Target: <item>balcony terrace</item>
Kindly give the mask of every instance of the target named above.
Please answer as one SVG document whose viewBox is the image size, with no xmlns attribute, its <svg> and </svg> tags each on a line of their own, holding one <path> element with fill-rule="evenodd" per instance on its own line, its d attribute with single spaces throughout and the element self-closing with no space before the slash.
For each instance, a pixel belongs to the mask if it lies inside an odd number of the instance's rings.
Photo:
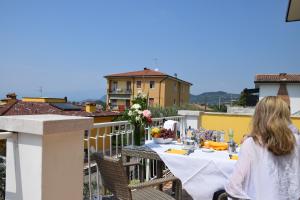
<svg viewBox="0 0 300 200">
<path fill-rule="evenodd" d="M 113 94 L 129 95 L 132 94 L 132 90 L 131 89 L 119 88 L 115 88 L 117 89 L 108 90 L 108 92 L 110 95 Z"/>
<path fill-rule="evenodd" d="M 54 115 L 28 115 L 26 116 L 8 116 L 0 117 L 0 130 L 5 131 L 0 133 L 0 139 L 7 139 L 6 176 L 6 199 L 17 200 L 21 200 L 75 199 L 79 200 L 86 199 L 100 199 L 108 195 L 102 185 L 101 173 L 91 155 L 96 152 L 100 152 L 110 157 L 116 158 L 121 156 L 122 149 L 133 144 L 133 126 L 126 121 L 102 123 L 93 123 L 93 119 L 86 117 L 81 117 Z M 150 130 L 152 126 L 162 126 L 164 120 L 172 120 L 177 121 L 180 125 L 179 131 L 181 135 L 185 133 L 186 127 L 198 128 L 203 127 L 216 130 L 227 130 L 230 128 L 234 129 L 236 142 L 240 140 L 243 134 L 249 130 L 249 124 L 251 119 L 251 115 L 244 115 L 212 113 L 207 113 L 195 111 L 179 111 L 177 116 L 162 118 L 154 118 L 151 126 L 145 128 L 145 136 L 146 140 L 152 140 Z M 149 159 L 137 159 L 132 160 L 143 164 L 145 174 L 144 176 L 145 180 L 151 180 L 157 178 L 157 161 Z M 141 169 L 131 166 L 128 175 L 129 180 L 134 181 L 140 177 Z M 300 125 L 300 117 L 292 117 L 293 122 L 299 129 Z M 183 199 L 189 199 L 188 195 L 183 195 Z M 170 188 L 168 184 L 163 188 Z"/>
</svg>

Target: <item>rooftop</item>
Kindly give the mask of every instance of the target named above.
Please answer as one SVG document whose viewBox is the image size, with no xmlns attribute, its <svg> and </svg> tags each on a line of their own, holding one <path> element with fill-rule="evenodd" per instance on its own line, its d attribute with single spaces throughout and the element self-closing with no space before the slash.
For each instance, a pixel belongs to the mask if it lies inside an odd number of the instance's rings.
<svg viewBox="0 0 300 200">
<path fill-rule="evenodd" d="M 300 83 L 300 74 L 294 74 L 281 73 L 277 74 L 257 74 L 255 77 L 255 83 L 277 83 L 281 82 L 292 83 Z"/>
<path fill-rule="evenodd" d="M 76 107 L 79 109 L 73 109 L 77 106 L 68 106 L 67 105 L 67 109 L 63 109 L 66 107 L 65 105 L 59 106 L 57 105 L 58 103 L 33 102 L 26 102 L 19 100 L 17 100 L 17 101 L 0 106 L 0 116 L 17 115 L 26 115 L 47 114 L 58 114 L 62 115 L 81 116 L 90 117 L 111 116 L 117 116 L 120 114 L 119 113 L 107 111 L 97 110 L 94 112 L 86 112 L 84 108 L 85 107 L 79 106 Z M 67 104 L 72 105 L 74 104 L 68 103 L 64 103 Z"/>
<path fill-rule="evenodd" d="M 180 79 L 175 76 L 171 76 L 165 73 L 163 73 L 157 70 L 153 70 L 148 68 L 144 68 L 143 70 L 127 72 L 123 73 L 120 73 L 112 74 L 104 76 L 105 78 L 116 77 L 167 77 L 175 79 L 179 81 L 185 82 L 186 83 L 192 85 L 192 84 L 186 81 Z"/>
</svg>

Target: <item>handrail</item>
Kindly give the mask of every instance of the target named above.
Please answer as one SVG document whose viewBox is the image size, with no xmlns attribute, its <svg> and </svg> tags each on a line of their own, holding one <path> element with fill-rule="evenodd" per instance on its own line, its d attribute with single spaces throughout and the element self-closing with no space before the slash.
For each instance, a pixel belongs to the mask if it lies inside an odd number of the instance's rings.
<svg viewBox="0 0 300 200">
<path fill-rule="evenodd" d="M 118 121 L 114 122 L 106 122 L 98 123 L 94 123 L 93 128 L 102 128 L 112 126 L 124 125 L 131 124 L 127 121 Z M 164 119 L 166 120 L 177 119 L 181 119 L 185 117 L 183 116 L 169 116 L 169 117 L 153 118 L 152 117 L 152 121 L 156 122 Z"/>
<path fill-rule="evenodd" d="M 0 132 L 0 140 L 8 139 L 8 138 L 12 137 L 14 133 L 12 132 Z"/>
</svg>

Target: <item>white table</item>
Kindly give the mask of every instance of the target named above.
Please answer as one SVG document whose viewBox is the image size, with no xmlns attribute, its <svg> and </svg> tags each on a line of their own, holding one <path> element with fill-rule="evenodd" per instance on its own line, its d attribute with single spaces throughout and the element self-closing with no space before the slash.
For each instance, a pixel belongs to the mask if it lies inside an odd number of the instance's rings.
<svg viewBox="0 0 300 200">
<path fill-rule="evenodd" d="M 170 148 L 175 149 L 182 149 L 184 145 L 168 144 L 163 144 L 159 145 L 152 142 L 148 142 L 145 144 L 158 154 L 162 160 L 174 175 L 181 180 L 183 188 L 192 196 L 194 200 L 211 200 L 214 192 L 220 189 L 223 189 L 225 184 L 233 170 L 236 162 L 235 160 L 230 160 L 229 156 L 227 151 L 217 151 L 209 153 L 204 152 L 200 149 L 195 150 L 195 152 L 188 155 L 181 155 L 166 153 L 165 151 Z"/>
</svg>

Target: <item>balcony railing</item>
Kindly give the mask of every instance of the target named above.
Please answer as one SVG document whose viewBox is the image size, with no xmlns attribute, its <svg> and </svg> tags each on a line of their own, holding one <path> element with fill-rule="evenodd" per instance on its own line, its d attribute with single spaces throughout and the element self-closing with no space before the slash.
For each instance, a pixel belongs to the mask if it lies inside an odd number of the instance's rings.
<svg viewBox="0 0 300 200">
<path fill-rule="evenodd" d="M 119 122 L 94 123 L 93 130 L 89 130 L 85 137 L 85 143 L 88 150 L 87 153 L 87 161 L 85 165 L 86 179 L 88 183 L 89 193 L 89 199 L 97 199 L 101 198 L 101 182 L 99 174 L 99 170 L 95 162 L 91 160 L 91 153 L 100 152 L 107 156 L 114 157 L 120 157 L 123 147 L 133 144 L 133 133 L 134 135 L 133 126 L 129 122 L 125 121 L 117 121 Z M 150 133 L 151 127 L 156 126 L 162 127 L 164 120 L 171 120 L 178 121 L 180 125 L 180 134 L 183 134 L 186 126 L 185 117 L 183 116 L 174 116 L 170 117 L 158 118 L 153 118 L 153 122 L 151 126 L 147 126 L 145 129 L 145 140 L 153 140 Z M 153 178 L 156 176 L 155 171 L 156 161 L 144 160 L 139 161 L 146 164 L 146 179 L 148 180 Z M 129 179 L 134 179 L 135 177 L 139 177 L 139 170 L 132 167 L 130 171 Z"/>
<path fill-rule="evenodd" d="M 86 199 L 99 199 L 103 193 L 101 192 L 101 181 L 96 164 L 91 161 L 90 156 L 92 152 L 102 152 L 111 157 L 120 157 L 123 147 L 133 144 L 133 127 L 126 121 L 93 124 L 93 118 L 59 115 L 24 115 L 20 116 L 0 116 L 0 130 L 5 132 L 0 132 L 0 139 L 6 139 L 6 199 L 17 200 L 21 199 L 40 200 L 46 197 L 51 197 L 51 199 L 82 199 L 83 173 L 82 165 L 83 155 L 83 139 L 87 150 L 86 163 L 84 167 L 87 197 Z M 238 114 L 212 113 L 182 110 L 177 112 L 180 116 L 161 118 L 154 118 L 152 126 L 162 126 L 164 118 L 179 121 L 180 127 L 180 133 L 184 134 L 185 128 L 190 126 L 193 128 L 205 127 L 210 129 L 229 130 L 235 127 L 235 141 L 239 141 L 243 137 L 242 133 L 247 132 L 252 115 Z M 139 160 L 146 165 L 146 180 L 155 177 L 155 161 L 147 160 Z M 138 169 L 131 167 L 130 172 L 130 178 L 134 179 L 139 173 Z M 300 117 L 293 116 L 292 121 L 299 129 L 300 125 Z M 150 133 L 151 126 L 146 128 L 146 140 L 152 140 Z M 85 137 L 81 134 L 87 129 Z M 41 187 L 46 184 L 48 187 Z M 234 126 L 238 121 L 238 126 Z M 239 118 L 243 118 L 242 122 Z"/>
<path fill-rule="evenodd" d="M 119 88 L 115 89 L 109 90 L 109 94 L 131 94 L 132 92 L 132 90 L 130 89 Z"/>
</svg>

